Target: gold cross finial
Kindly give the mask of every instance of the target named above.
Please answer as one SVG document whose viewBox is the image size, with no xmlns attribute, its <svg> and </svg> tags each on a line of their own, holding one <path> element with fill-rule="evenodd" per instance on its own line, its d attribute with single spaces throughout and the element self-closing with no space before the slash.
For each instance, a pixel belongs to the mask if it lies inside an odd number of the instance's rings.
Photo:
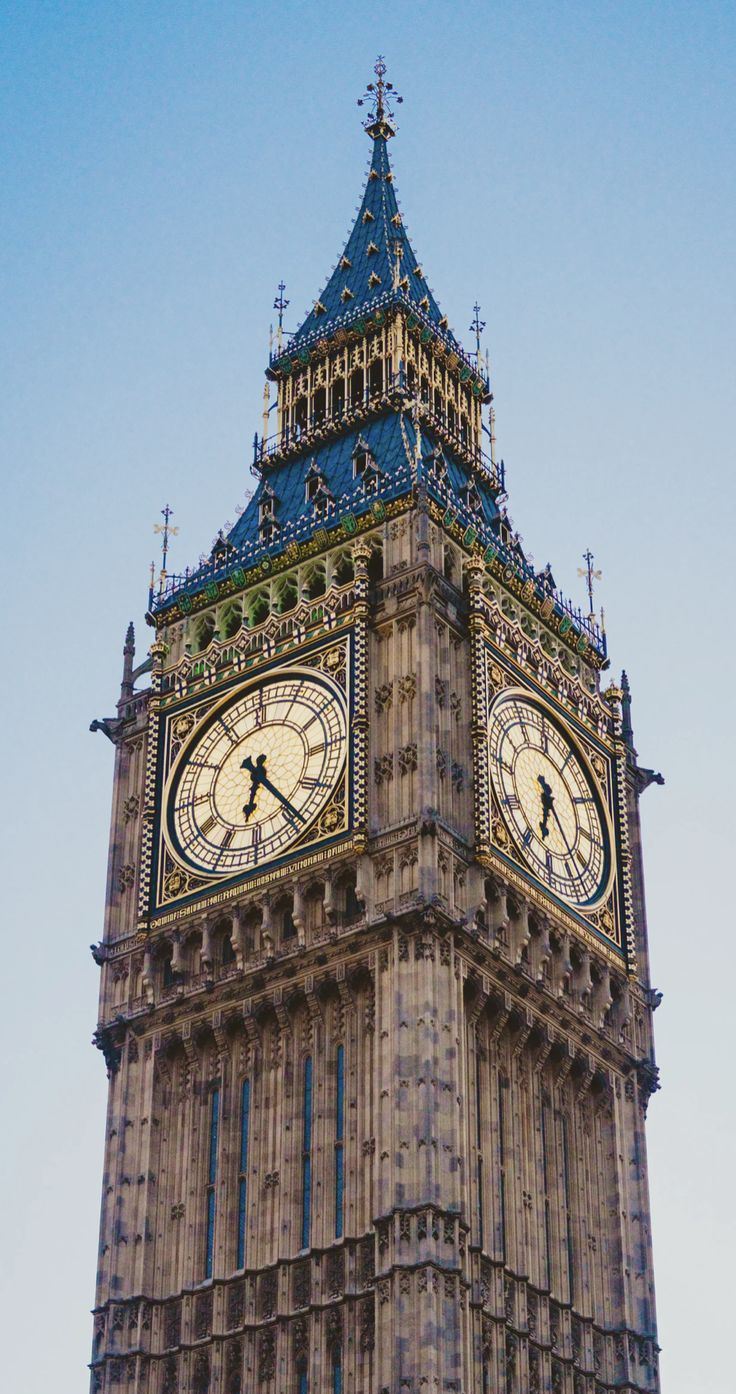
<svg viewBox="0 0 736 1394">
<path fill-rule="evenodd" d="M 390 106 L 391 100 L 401 104 L 404 100 L 395 90 L 392 83 L 385 81 L 386 66 L 383 56 L 379 55 L 374 67 L 376 82 L 369 83 L 363 97 L 357 101 L 360 107 L 367 103 L 372 107 L 364 124 L 367 133 L 374 139 L 381 137 L 388 139 L 395 134 L 396 127 L 393 123 L 393 112 Z"/>
</svg>

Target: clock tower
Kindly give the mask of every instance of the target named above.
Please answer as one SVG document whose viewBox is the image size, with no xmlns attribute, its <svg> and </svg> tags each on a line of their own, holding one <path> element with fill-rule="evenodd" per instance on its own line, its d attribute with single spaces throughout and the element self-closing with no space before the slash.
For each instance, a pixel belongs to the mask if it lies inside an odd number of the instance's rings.
<svg viewBox="0 0 736 1394">
<path fill-rule="evenodd" d="M 150 654 L 137 669 L 130 627 L 116 716 L 95 723 L 116 745 L 111 843 L 96 1036 L 110 1079 L 90 1388 L 109 1394 L 600 1394 L 659 1390 L 644 1122 L 647 1099 L 656 1087 L 637 799 L 654 775 L 636 763 L 628 682 L 605 685 L 606 639 L 529 561 L 507 513 L 503 464 L 495 459 L 491 392 L 479 349 L 468 355 L 449 327 L 403 224 L 389 158 L 394 94 L 380 59 L 367 95 L 370 166 L 358 215 L 337 265 L 296 334 L 278 337 L 268 365 L 264 430 L 254 449 L 255 490 L 237 523 L 195 570 L 162 577 L 149 602 Z"/>
</svg>

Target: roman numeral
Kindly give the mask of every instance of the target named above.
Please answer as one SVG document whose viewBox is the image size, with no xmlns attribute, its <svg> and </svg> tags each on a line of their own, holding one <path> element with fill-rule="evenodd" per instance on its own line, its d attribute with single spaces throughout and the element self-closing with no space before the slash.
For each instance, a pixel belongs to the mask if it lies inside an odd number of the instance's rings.
<svg viewBox="0 0 736 1394">
<path fill-rule="evenodd" d="M 325 743 L 324 743 L 319 743 L 309 748 L 308 755 L 322 754 L 325 748 Z M 328 745 L 331 742 L 327 742 Z"/>
<path fill-rule="evenodd" d="M 214 827 L 217 820 L 211 815 L 201 824 L 201 832 L 206 838 Z"/>
<path fill-rule="evenodd" d="M 520 806 L 518 796 L 511 794 L 505 797 L 503 801 L 506 806 L 510 809 L 518 809 Z"/>
<path fill-rule="evenodd" d="M 225 831 L 225 833 L 221 843 L 221 852 L 226 850 L 230 847 L 235 835 L 235 828 L 230 828 Z"/>
<path fill-rule="evenodd" d="M 522 841 L 524 847 L 528 847 L 530 845 L 532 838 L 532 833 L 531 829 L 527 829 L 524 834 Z"/>
</svg>

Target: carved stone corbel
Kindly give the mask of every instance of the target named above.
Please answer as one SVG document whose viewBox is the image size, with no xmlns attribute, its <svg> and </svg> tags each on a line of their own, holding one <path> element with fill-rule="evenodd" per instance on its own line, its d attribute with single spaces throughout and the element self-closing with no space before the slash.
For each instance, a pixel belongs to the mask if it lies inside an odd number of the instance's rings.
<svg viewBox="0 0 736 1394">
<path fill-rule="evenodd" d="M 487 878 L 488 886 L 492 897 L 486 902 L 488 906 L 488 915 L 489 937 L 493 940 L 497 935 L 505 933 L 508 929 L 509 923 L 508 898 L 508 885 L 497 875 L 492 875 Z"/>
<path fill-rule="evenodd" d="M 593 1015 L 593 1023 L 596 1028 L 601 1030 L 613 1002 L 611 991 L 610 969 L 608 963 L 603 963 L 600 967 L 598 980 L 594 985 L 591 997 L 591 1008 Z"/>
<path fill-rule="evenodd" d="M 262 914 L 262 920 L 260 932 L 261 947 L 263 954 L 268 961 L 273 960 L 274 953 L 273 925 L 271 915 L 271 906 L 270 899 L 267 895 L 261 902 Z"/>
<path fill-rule="evenodd" d="M 235 955 L 237 968 L 241 973 L 245 969 L 245 908 L 239 905 L 233 908 L 231 923 L 230 943 Z"/>
<path fill-rule="evenodd" d="M 513 964 L 520 964 L 523 960 L 524 952 L 529 943 L 531 935 L 529 920 L 529 903 L 523 896 L 513 895 L 508 901 L 510 916 L 511 944 L 512 960 Z"/>
<path fill-rule="evenodd" d="M 212 926 L 210 921 L 204 920 L 201 927 L 202 939 L 200 958 L 201 966 L 207 978 L 211 978 L 214 964 L 212 941 Z"/>
<path fill-rule="evenodd" d="M 592 980 L 590 952 L 583 947 L 580 951 L 580 959 L 578 968 L 574 971 L 573 982 L 573 990 L 579 1000 L 581 1007 L 587 1007 L 590 1001 L 593 984 Z"/>
<path fill-rule="evenodd" d="M 541 1075 L 543 1071 L 551 1050 L 554 1043 L 554 1037 L 546 1024 L 543 1029 L 540 1046 L 534 1061 L 534 1071 Z"/>
<path fill-rule="evenodd" d="M 491 1030 L 491 1046 L 495 1046 L 499 1040 L 508 1022 L 511 1013 L 512 1003 L 510 996 L 505 993 L 500 1003 L 498 1011 Z"/>
<path fill-rule="evenodd" d="M 305 930 L 304 926 L 305 916 L 305 899 L 303 883 L 297 882 L 293 884 L 292 909 L 292 918 L 297 934 L 297 942 L 301 948 L 305 948 Z"/>
<path fill-rule="evenodd" d="M 171 971 L 175 974 L 181 974 L 183 970 L 182 943 L 178 930 L 168 937 L 169 941 L 172 945 L 171 962 Z"/>
<path fill-rule="evenodd" d="M 154 984 L 153 961 L 150 943 L 146 945 L 143 958 L 142 983 L 144 995 L 149 1005 L 153 1005 L 154 1001 Z"/>
</svg>

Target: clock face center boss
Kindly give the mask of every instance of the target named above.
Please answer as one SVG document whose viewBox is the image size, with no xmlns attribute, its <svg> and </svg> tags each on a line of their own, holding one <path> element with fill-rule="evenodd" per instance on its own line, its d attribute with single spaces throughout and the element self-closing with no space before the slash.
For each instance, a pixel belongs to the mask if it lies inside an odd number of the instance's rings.
<svg viewBox="0 0 736 1394">
<path fill-rule="evenodd" d="M 347 716 L 345 695 L 328 677 L 307 671 L 292 670 L 254 682 L 216 706 L 204 717 L 178 755 L 169 777 L 166 800 L 165 838 L 173 855 L 202 874 L 222 877 L 246 871 L 285 853 L 315 822 L 335 792 L 345 769 L 347 746 Z"/>
<path fill-rule="evenodd" d="M 611 833 L 609 819 L 593 773 L 580 747 L 546 705 L 519 688 L 503 692 L 492 705 L 489 722 L 489 761 L 491 781 L 503 821 L 522 860 L 541 883 L 564 899 L 579 906 L 591 906 L 603 898 L 609 889 L 612 874 Z"/>
</svg>

